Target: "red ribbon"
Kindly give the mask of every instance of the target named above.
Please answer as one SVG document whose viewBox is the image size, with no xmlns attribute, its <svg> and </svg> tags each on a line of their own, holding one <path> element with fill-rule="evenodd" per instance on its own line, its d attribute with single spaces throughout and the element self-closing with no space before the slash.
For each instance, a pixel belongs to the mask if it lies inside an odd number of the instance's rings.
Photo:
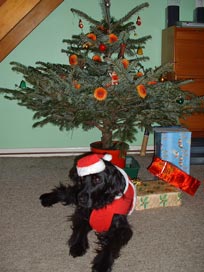
<svg viewBox="0 0 204 272">
<path fill-rule="evenodd" d="M 160 158 L 156 157 L 153 160 L 153 161 L 149 167 L 147 169 L 154 175 L 158 177 L 164 181 L 171 184 L 172 185 L 193 196 L 197 190 L 201 183 L 200 181 L 189 175 L 171 163 L 167 161 L 161 160 Z"/>
</svg>

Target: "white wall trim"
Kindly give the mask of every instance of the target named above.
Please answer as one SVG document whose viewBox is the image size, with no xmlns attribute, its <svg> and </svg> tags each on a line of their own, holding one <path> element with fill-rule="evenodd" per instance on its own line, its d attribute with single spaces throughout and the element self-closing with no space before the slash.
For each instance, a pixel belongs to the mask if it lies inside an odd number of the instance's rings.
<svg viewBox="0 0 204 272">
<path fill-rule="evenodd" d="M 0 149 L 0 157 L 39 157 L 68 156 L 78 155 L 90 151 L 90 147 L 71 147 L 67 148 L 32 148 L 12 149 Z M 130 146 L 128 153 L 130 153 L 135 154 L 140 152 L 140 146 Z M 154 149 L 153 150 L 153 146 L 148 146 L 147 149 L 146 153 L 152 153 Z"/>
</svg>

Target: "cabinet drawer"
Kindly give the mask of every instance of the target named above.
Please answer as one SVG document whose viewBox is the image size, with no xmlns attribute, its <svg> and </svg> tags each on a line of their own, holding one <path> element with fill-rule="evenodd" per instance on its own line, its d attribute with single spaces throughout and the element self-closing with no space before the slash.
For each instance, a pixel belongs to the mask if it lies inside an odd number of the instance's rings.
<svg viewBox="0 0 204 272">
<path fill-rule="evenodd" d="M 175 48 L 174 55 L 175 71 L 176 75 L 181 76 L 183 76 L 193 78 L 201 78 L 204 74 L 204 30 L 192 29 L 180 29 L 179 27 L 175 33 Z"/>
<path fill-rule="evenodd" d="M 189 91 L 197 95 L 197 96 L 201 96 L 204 95 L 204 78 L 203 80 L 201 79 L 196 79 L 191 82 L 182 86 L 181 89 L 184 90 Z"/>
<path fill-rule="evenodd" d="M 174 30 L 175 35 L 175 39 L 176 41 L 179 40 L 187 41 L 191 40 L 195 41 L 200 42 L 204 41 L 204 30 L 203 28 L 199 28 L 181 27 L 175 27 Z"/>
<path fill-rule="evenodd" d="M 204 138 L 204 114 L 194 114 L 185 119 L 186 120 L 181 119 L 180 122 L 183 125 L 189 129 L 192 133 L 192 137 L 195 138 L 200 138 L 200 137 Z"/>
</svg>

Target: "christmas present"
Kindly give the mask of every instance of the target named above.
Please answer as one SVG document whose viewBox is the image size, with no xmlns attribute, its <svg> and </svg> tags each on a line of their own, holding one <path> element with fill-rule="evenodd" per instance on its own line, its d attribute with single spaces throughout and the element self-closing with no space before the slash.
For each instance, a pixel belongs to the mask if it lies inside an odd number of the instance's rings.
<svg viewBox="0 0 204 272">
<path fill-rule="evenodd" d="M 154 175 L 166 182 L 174 186 L 191 195 L 192 197 L 195 194 L 201 183 L 200 181 L 193 177 L 188 174 L 173 164 L 167 161 L 162 160 L 161 158 L 155 157 L 154 157 L 152 162 L 150 166 L 147 169 Z"/>
<path fill-rule="evenodd" d="M 174 126 L 176 127 L 155 127 L 154 130 L 154 142 L 155 156 L 159 157 L 164 160 L 172 163 L 184 171 L 189 174 L 190 172 L 190 160 L 191 138 L 191 132 L 189 131 L 185 128 L 178 126 Z"/>
<path fill-rule="evenodd" d="M 143 210 L 153 208 L 165 207 L 176 206 L 180 206 L 182 202 L 181 201 L 181 192 L 177 189 L 171 185 L 159 180 L 156 181 L 143 181 L 145 182 L 138 181 L 136 184 L 137 193 L 136 210 Z"/>
<path fill-rule="evenodd" d="M 135 158 L 131 156 L 126 156 L 125 165 L 124 171 L 125 171 L 130 178 L 137 178 L 139 169 L 140 167 L 139 163 L 138 163 L 136 159 L 135 161 Z"/>
</svg>

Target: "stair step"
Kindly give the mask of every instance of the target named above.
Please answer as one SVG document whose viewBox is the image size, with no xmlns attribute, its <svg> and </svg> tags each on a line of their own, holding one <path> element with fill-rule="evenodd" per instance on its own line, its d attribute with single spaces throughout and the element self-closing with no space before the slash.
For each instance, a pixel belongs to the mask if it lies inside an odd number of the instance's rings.
<svg viewBox="0 0 204 272">
<path fill-rule="evenodd" d="M 204 138 L 192 138 L 191 141 L 191 153 L 190 164 L 193 165 L 197 165 L 195 164 L 202 165 L 204 164 Z"/>
<path fill-rule="evenodd" d="M 191 141 L 191 146 L 193 147 L 197 147 L 195 146 L 199 147 L 198 146 L 204 147 L 204 138 L 192 138 Z"/>
<path fill-rule="evenodd" d="M 203 147 L 199 146 L 201 147 L 197 146 L 195 147 L 191 147 L 191 152 L 192 154 L 195 153 L 201 154 L 199 153 L 203 154 L 202 153 L 204 154 L 204 145 Z"/>
<path fill-rule="evenodd" d="M 204 155 L 203 157 L 199 156 L 194 156 L 196 157 L 192 156 L 191 156 L 190 160 L 190 164 L 193 165 L 203 165 L 204 163 Z"/>
</svg>

